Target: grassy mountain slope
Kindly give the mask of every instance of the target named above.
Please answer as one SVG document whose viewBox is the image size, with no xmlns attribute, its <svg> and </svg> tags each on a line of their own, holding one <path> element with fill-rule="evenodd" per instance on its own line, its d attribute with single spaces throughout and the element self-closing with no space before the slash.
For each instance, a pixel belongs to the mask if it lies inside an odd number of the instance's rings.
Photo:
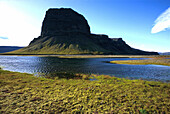
<svg viewBox="0 0 170 114">
<path fill-rule="evenodd" d="M 29 46 L 19 50 L 11 52 L 9 53 L 22 54 L 101 54 L 107 53 L 111 52 L 107 50 L 92 42 L 91 39 L 90 39 L 84 35 L 81 35 L 81 38 L 79 33 L 78 37 L 79 35 L 79 38 L 77 38 L 77 35 L 71 34 L 67 37 L 59 36 L 55 36 L 49 37 L 51 36 L 44 37 L 40 37 L 36 39 L 35 39 L 31 42 Z"/>
<path fill-rule="evenodd" d="M 9 52 L 9 54 L 106 54 L 129 55 L 157 55 L 157 53 L 149 52 L 147 52 L 132 48 L 124 42 L 121 38 L 115 39 L 106 38 L 104 37 L 96 38 L 92 35 L 88 35 L 79 33 L 80 34 L 74 33 L 68 33 L 63 35 L 57 36 L 48 36 L 35 38 L 29 45 L 29 46 L 26 47 L 15 51 Z"/>
</svg>

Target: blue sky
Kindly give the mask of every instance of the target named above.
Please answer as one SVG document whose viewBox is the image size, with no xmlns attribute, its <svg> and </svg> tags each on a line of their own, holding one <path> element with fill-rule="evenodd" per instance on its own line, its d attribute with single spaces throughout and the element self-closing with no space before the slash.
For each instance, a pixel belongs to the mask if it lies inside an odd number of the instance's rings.
<svg viewBox="0 0 170 114">
<path fill-rule="evenodd" d="M 143 50 L 150 51 L 166 52 L 170 52 L 170 29 L 168 29 L 169 25 L 170 17 L 166 19 L 166 23 L 162 26 L 159 26 L 159 21 L 158 17 L 166 11 L 170 6 L 170 0 L 0 0 L 0 16 L 1 14 L 0 23 L 0 46 L 8 45 L 13 46 L 27 46 L 32 39 L 38 37 L 40 34 L 42 22 L 45 15 L 46 10 L 50 8 L 60 8 L 62 7 L 67 8 L 71 8 L 83 15 L 84 15 L 88 22 L 91 28 L 91 32 L 97 34 L 107 34 L 111 38 L 122 37 L 124 41 L 132 47 Z"/>
</svg>

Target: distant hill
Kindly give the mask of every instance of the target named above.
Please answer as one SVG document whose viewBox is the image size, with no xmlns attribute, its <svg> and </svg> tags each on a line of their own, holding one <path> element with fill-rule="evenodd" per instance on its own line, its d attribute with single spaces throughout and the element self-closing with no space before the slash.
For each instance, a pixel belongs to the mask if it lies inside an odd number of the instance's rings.
<svg viewBox="0 0 170 114">
<path fill-rule="evenodd" d="M 12 51 L 17 50 L 22 48 L 24 47 L 11 46 L 0 46 L 0 53 L 3 53 Z"/>
<path fill-rule="evenodd" d="M 170 55 L 170 52 L 166 52 L 162 53 L 161 52 L 158 54 L 163 55 Z"/>
<path fill-rule="evenodd" d="M 59 9 L 55 8 L 57 9 L 49 9 L 46 13 L 42 26 L 41 34 L 38 38 L 34 38 L 27 47 L 21 49 L 16 51 L 11 52 L 9 53 L 18 54 L 119 54 L 140 55 L 158 55 L 158 53 L 156 52 L 148 52 L 139 50 L 132 48 L 128 45 L 123 40 L 122 38 L 110 38 L 106 35 L 102 35 L 92 34 L 90 31 L 90 26 L 89 26 L 87 21 L 84 17 L 84 16 L 80 14 L 69 8 L 63 8 Z"/>
</svg>

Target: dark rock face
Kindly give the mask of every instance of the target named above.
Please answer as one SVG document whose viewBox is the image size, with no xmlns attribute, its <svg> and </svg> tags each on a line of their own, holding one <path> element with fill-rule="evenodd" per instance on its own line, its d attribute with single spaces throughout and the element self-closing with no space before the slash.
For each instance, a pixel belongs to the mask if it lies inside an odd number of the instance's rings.
<svg viewBox="0 0 170 114">
<path fill-rule="evenodd" d="M 30 42 L 29 46 L 15 52 L 15 53 L 26 54 L 120 54 L 151 55 L 157 55 L 158 53 L 147 52 L 135 49 L 132 48 L 123 41 L 122 38 L 110 38 L 109 39 L 107 35 L 101 35 L 91 34 L 89 25 L 88 24 L 86 19 L 80 14 L 68 8 L 65 9 L 63 8 L 59 9 L 50 9 L 47 11 L 43 22 L 41 34 L 38 38 L 34 38 L 34 40 Z"/>
<path fill-rule="evenodd" d="M 81 15 L 71 9 L 67 9 L 61 8 L 63 9 L 49 9 L 46 13 L 46 15 L 43 22 L 41 36 L 54 35 L 61 35 L 74 32 L 88 34 L 90 34 L 90 28 L 88 24 L 86 19 Z"/>
</svg>

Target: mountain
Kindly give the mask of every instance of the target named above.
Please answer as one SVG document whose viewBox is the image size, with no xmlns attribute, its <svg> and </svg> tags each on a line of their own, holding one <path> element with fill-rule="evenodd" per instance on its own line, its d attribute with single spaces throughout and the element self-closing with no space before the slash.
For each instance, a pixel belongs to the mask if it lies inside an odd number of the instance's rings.
<svg viewBox="0 0 170 114">
<path fill-rule="evenodd" d="M 49 9 L 46 13 L 45 17 L 42 24 L 41 34 L 38 38 L 34 38 L 27 47 L 21 49 L 16 51 L 11 52 L 9 53 L 22 54 L 125 54 L 146 55 L 155 55 L 159 54 L 155 52 L 147 52 L 135 49 L 132 48 L 123 41 L 122 38 L 110 38 L 109 39 L 107 35 L 102 35 L 92 34 L 90 31 L 90 26 L 89 26 L 87 21 L 84 17 L 84 16 L 80 14 L 69 8 L 63 8 L 59 9 L 55 8 L 56 9 Z"/>
<path fill-rule="evenodd" d="M 17 50 L 22 48 L 24 47 L 11 46 L 0 46 L 0 53 L 3 53 L 12 51 Z"/>
<path fill-rule="evenodd" d="M 170 52 L 165 52 L 163 53 L 161 52 L 158 54 L 163 55 L 170 55 Z"/>
</svg>

